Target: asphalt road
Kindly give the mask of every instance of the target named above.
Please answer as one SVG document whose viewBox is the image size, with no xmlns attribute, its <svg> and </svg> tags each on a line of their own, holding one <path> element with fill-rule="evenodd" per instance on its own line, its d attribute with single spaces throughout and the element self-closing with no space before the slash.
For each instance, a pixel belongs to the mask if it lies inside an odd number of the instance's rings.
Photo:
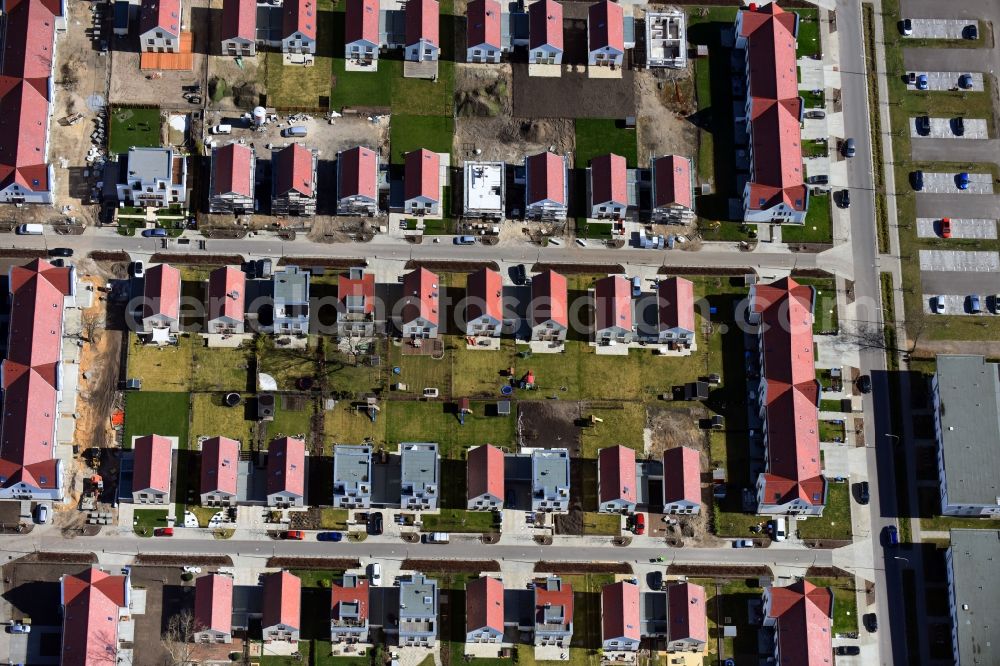
<svg viewBox="0 0 1000 666">
<path fill-rule="evenodd" d="M 980 48 L 961 49 L 929 48 L 904 48 L 904 67 L 907 72 L 911 71 L 918 72 L 941 71 L 971 73 L 976 72 L 989 72 L 994 68 L 996 60 L 992 50 Z M 959 3 L 952 3 L 952 6 Z"/>
<path fill-rule="evenodd" d="M 971 162 L 1000 163 L 1000 140 L 994 139 L 979 140 L 975 139 L 940 138 L 922 138 L 911 142 L 912 148 L 912 157 L 914 161 L 935 161 L 964 163 Z"/>
<path fill-rule="evenodd" d="M 957 218 L 983 218 L 1000 219 L 1000 195 L 978 195 L 959 193 L 950 194 L 921 194 L 916 197 L 916 216 L 934 218 L 948 217 Z M 908 184 L 898 184 L 902 187 L 908 187 Z"/>
<path fill-rule="evenodd" d="M 921 288 L 924 293 L 931 294 L 951 294 L 966 295 L 975 293 L 981 295 L 1000 293 L 1000 273 L 994 272 L 961 272 L 925 271 L 921 274 Z"/>
</svg>

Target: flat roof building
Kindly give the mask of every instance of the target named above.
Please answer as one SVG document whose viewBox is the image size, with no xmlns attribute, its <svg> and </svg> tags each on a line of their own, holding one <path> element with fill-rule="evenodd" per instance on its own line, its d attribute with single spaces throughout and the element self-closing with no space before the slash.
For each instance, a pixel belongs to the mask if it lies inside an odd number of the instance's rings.
<svg viewBox="0 0 1000 666">
<path fill-rule="evenodd" d="M 405 442 L 400 444 L 401 456 L 401 507 L 405 510 L 435 510 L 438 505 L 440 470 L 440 463 L 437 443 L 427 443 Z"/>
<path fill-rule="evenodd" d="M 333 489 L 333 506 L 339 508 L 367 508 L 371 507 L 372 485 L 372 447 L 368 445 L 337 445 L 334 450 Z"/>
<path fill-rule="evenodd" d="M 463 166 L 464 178 L 464 213 L 466 217 L 476 217 L 500 220 L 504 218 L 505 184 L 505 164 L 501 162 L 474 162 L 466 161 Z"/>
<path fill-rule="evenodd" d="M 570 469 L 568 449 L 536 449 L 531 452 L 532 478 L 532 511 L 563 512 L 568 511 L 570 491 Z"/>
<path fill-rule="evenodd" d="M 413 646 L 434 647 L 437 641 L 438 588 L 436 580 L 426 578 L 423 574 L 417 573 L 399 583 L 399 596 L 400 604 L 398 618 L 399 646 Z"/>
<path fill-rule="evenodd" d="M 1000 643 L 997 639 L 997 629 L 1000 625 L 1000 599 L 994 583 L 1000 578 L 1000 531 L 994 529 L 972 530 L 954 528 L 951 532 L 951 544 L 945 555 L 947 571 L 949 608 L 952 622 L 951 633 L 954 664 L 958 666 L 983 665 L 1000 663 Z"/>
</svg>

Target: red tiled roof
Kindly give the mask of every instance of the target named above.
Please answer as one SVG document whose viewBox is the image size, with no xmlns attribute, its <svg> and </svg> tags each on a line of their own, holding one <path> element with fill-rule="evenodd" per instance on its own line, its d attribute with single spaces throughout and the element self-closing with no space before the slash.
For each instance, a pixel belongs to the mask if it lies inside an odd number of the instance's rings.
<svg viewBox="0 0 1000 666">
<path fill-rule="evenodd" d="M 424 149 L 419 149 L 405 154 L 404 193 L 405 201 L 420 197 L 425 197 L 433 201 L 439 201 L 440 167 L 440 157 L 437 153 Z"/>
<path fill-rule="evenodd" d="M 466 628 L 467 632 L 485 629 L 493 629 L 503 635 L 504 629 L 504 587 L 502 581 L 488 576 L 483 576 L 468 583 L 466 587 L 466 613 L 467 621 Z"/>
<path fill-rule="evenodd" d="M 305 446 L 303 440 L 289 437 L 284 437 L 272 441 L 268 450 L 267 461 L 267 494 L 280 493 L 290 493 L 304 497 L 305 474 Z"/>
<path fill-rule="evenodd" d="M 223 0 L 223 5 L 221 35 L 221 40 L 244 39 L 254 43 L 256 39 L 256 0 Z"/>
<path fill-rule="evenodd" d="M 244 321 L 245 314 L 246 284 L 245 273 L 231 265 L 214 270 L 210 275 L 209 284 L 208 320 L 212 320 L 221 317 L 226 317 L 240 322 Z"/>
<path fill-rule="evenodd" d="M 152 30 L 159 29 L 176 37 L 180 37 L 181 11 L 181 0 L 142 0 L 140 19 L 140 35 Z"/>
<path fill-rule="evenodd" d="M 472 321 L 484 315 L 498 321 L 503 321 L 502 302 L 502 280 L 499 272 L 485 267 L 467 277 L 467 320 Z"/>
<path fill-rule="evenodd" d="M 531 319 L 533 325 L 542 324 L 550 320 L 568 328 L 568 305 L 567 282 L 564 276 L 549 269 L 533 278 L 532 285 Z"/>
<path fill-rule="evenodd" d="M 549 200 L 564 205 L 568 205 L 565 199 L 566 185 L 566 165 L 563 157 L 550 152 L 545 152 L 528 157 L 526 162 L 528 174 L 528 185 L 529 193 L 528 204 Z"/>
<path fill-rule="evenodd" d="M 563 618 L 565 627 L 573 622 L 574 610 L 573 586 L 562 580 L 561 589 L 548 590 L 545 581 L 535 582 L 535 607 L 536 623 L 541 624 L 544 611 L 547 604 L 551 606 L 560 606 L 564 608 Z"/>
<path fill-rule="evenodd" d="M 695 326 L 693 283 L 687 279 L 676 277 L 671 277 L 660 281 L 658 287 L 659 309 L 659 322 L 661 327 L 669 329 L 678 328 L 694 332 Z"/>
<path fill-rule="evenodd" d="M 663 475 L 664 503 L 671 503 L 681 501 L 688 501 L 697 504 L 701 504 L 701 467 L 700 454 L 696 450 L 683 446 L 665 450 L 663 456 Z"/>
<path fill-rule="evenodd" d="M 114 666 L 117 662 L 118 640 L 118 622 L 120 609 L 128 606 L 127 578 L 120 575 L 112 576 L 94 567 L 75 575 L 66 574 L 61 579 L 61 603 L 63 607 L 63 624 L 60 663 L 66 666 Z"/>
<path fill-rule="evenodd" d="M 310 40 L 316 40 L 317 9 L 315 0 L 284 0 L 283 7 L 283 38 L 288 38 L 297 31 Z"/>
<path fill-rule="evenodd" d="M 612 153 L 592 158 L 591 163 L 591 204 L 596 205 L 607 203 L 617 203 L 627 206 L 628 202 L 627 191 L 627 176 L 626 161 L 624 157 Z"/>
<path fill-rule="evenodd" d="M 350 296 L 359 296 L 364 298 L 364 314 L 371 314 L 374 310 L 375 278 L 373 273 L 365 272 L 360 279 L 352 279 L 347 275 L 341 274 L 338 279 L 338 300 L 346 306 L 346 299 Z"/>
<path fill-rule="evenodd" d="M 179 319 L 179 304 L 181 285 L 181 279 L 179 270 L 167 264 L 159 264 L 146 270 L 144 282 L 143 318 L 160 315 L 174 319 Z"/>
<path fill-rule="evenodd" d="M 61 359 L 64 298 L 72 292 L 72 269 L 67 267 L 57 268 L 40 258 L 23 265 L 11 267 L 8 287 L 11 292 L 8 347 L 2 366 L 4 396 L 0 440 L 0 477 L 6 477 L 0 485 L 6 488 L 22 482 L 38 488 L 53 489 L 59 486 L 54 436 L 57 413 L 57 379 L 58 365 Z"/>
<path fill-rule="evenodd" d="M 473 499 L 488 493 L 503 501 L 505 484 L 504 469 L 504 454 L 500 449 L 488 444 L 473 448 L 468 452 L 467 463 L 467 499 Z"/>
<path fill-rule="evenodd" d="M 831 620 L 833 609 L 833 594 L 829 588 L 819 588 L 804 579 L 786 587 L 771 587 L 770 592 L 771 600 L 769 617 L 776 620 L 779 662 L 783 666 L 813 666 L 832 663 L 832 649 Z"/>
<path fill-rule="evenodd" d="M 378 161 L 376 153 L 368 148 L 359 146 L 339 153 L 339 197 L 362 196 L 374 200 L 378 199 L 377 182 Z"/>
<path fill-rule="evenodd" d="M 611 0 L 604 0 L 590 6 L 588 12 L 589 49 L 593 51 L 607 47 L 624 53 L 624 19 L 622 7 Z"/>
<path fill-rule="evenodd" d="M 272 159 L 276 194 L 280 196 L 294 191 L 304 196 L 310 197 L 314 196 L 313 152 L 297 143 L 293 143 L 277 152 Z"/>
<path fill-rule="evenodd" d="M 554 0 L 538 0 L 528 6 L 529 20 L 529 48 L 533 49 L 545 45 L 553 47 L 559 50 L 563 50 L 563 10 L 562 5 Z"/>
<path fill-rule="evenodd" d="M 380 4 L 379 0 L 347 0 L 345 12 L 345 43 L 349 44 L 358 41 L 367 41 L 375 45 L 379 45 L 379 24 Z"/>
<path fill-rule="evenodd" d="M 798 81 L 796 67 L 796 14 L 784 11 L 776 2 L 760 6 L 756 11 L 742 10 L 741 15 L 741 36 L 746 38 L 750 71 L 750 96 L 772 99 L 788 99 L 798 97 Z"/>
<path fill-rule="evenodd" d="M 421 267 L 407 274 L 404 278 L 404 304 L 401 315 L 403 323 L 407 323 L 419 317 L 437 325 L 439 321 L 439 307 L 440 293 L 438 276 L 426 269 Z"/>
<path fill-rule="evenodd" d="M 497 49 L 501 49 L 501 4 L 495 0 L 470 0 L 467 6 L 467 47 L 471 48 L 482 45 L 487 45 Z"/>
<path fill-rule="evenodd" d="M 600 331 L 613 327 L 618 327 L 628 330 L 632 328 L 633 319 L 630 286 L 628 280 L 620 276 L 611 276 L 598 280 L 595 285 L 595 330 Z"/>
<path fill-rule="evenodd" d="M 340 603 L 358 603 L 359 620 L 363 623 L 368 620 L 369 610 L 369 581 L 361 576 L 357 576 L 355 587 L 345 587 L 342 580 L 333 584 L 331 588 L 331 616 L 335 619 L 339 617 L 339 611 L 338 607 Z"/>
<path fill-rule="evenodd" d="M 300 628 L 301 588 L 301 580 L 296 576 L 286 571 L 272 573 L 265 577 L 263 588 L 263 604 L 262 625 L 265 629 L 279 624 L 296 629 Z"/>
<path fill-rule="evenodd" d="M 202 494 L 217 491 L 225 492 L 235 496 L 237 492 L 237 486 L 239 451 L 239 442 L 225 437 L 212 437 L 202 442 L 201 461 L 201 478 L 200 489 Z"/>
<path fill-rule="evenodd" d="M 194 617 L 195 631 L 212 630 L 227 634 L 232 632 L 233 590 L 233 581 L 232 577 L 216 574 L 207 574 L 196 579 Z"/>
<path fill-rule="evenodd" d="M 621 581 L 606 585 L 602 589 L 602 635 L 604 640 L 623 638 L 639 640 L 641 636 L 640 593 L 638 585 Z"/>
<path fill-rule="evenodd" d="M 253 165 L 254 155 L 253 150 L 248 146 L 233 142 L 213 149 L 212 169 L 213 173 L 213 187 L 212 196 L 234 193 L 248 197 L 252 197 L 254 188 L 253 177 Z"/>
<path fill-rule="evenodd" d="M 150 489 L 168 493 L 170 489 L 172 457 L 172 442 L 166 437 L 154 434 L 141 437 L 135 440 L 134 447 L 134 467 L 132 488 L 134 492 Z"/>
<path fill-rule="evenodd" d="M 633 503 L 637 502 L 637 488 L 635 460 L 635 450 L 620 445 L 601 449 L 598 454 L 600 503 L 617 500 L 622 500 Z"/>
<path fill-rule="evenodd" d="M 55 31 L 55 18 L 61 16 L 61 3 L 57 0 L 9 0 L 2 5 L 6 15 L 4 34 L 3 59 L 1 73 L 7 76 L 32 80 L 41 93 L 45 88 L 47 80 L 52 74 L 52 48 Z"/>
<path fill-rule="evenodd" d="M 707 643 L 708 639 L 706 596 L 704 588 L 696 584 L 685 582 L 670 585 L 667 590 L 668 608 L 668 640 L 673 641 L 685 639 L 691 639 Z"/>
<path fill-rule="evenodd" d="M 818 413 L 819 387 L 815 377 L 814 350 L 812 330 L 814 295 L 812 287 L 798 284 L 790 277 L 768 285 L 761 284 L 754 287 L 753 312 L 760 314 L 762 331 L 761 342 L 763 352 L 766 401 L 768 473 L 764 475 L 766 483 L 764 498 L 766 503 L 784 503 L 797 498 L 814 505 L 825 503 L 825 484 L 820 463 Z"/>
<path fill-rule="evenodd" d="M 653 203 L 654 207 L 678 205 L 693 209 L 690 163 L 688 159 L 674 155 L 668 155 L 657 158 L 654 163 L 656 199 Z"/>
<path fill-rule="evenodd" d="M 415 44 L 421 40 L 428 42 L 433 45 L 439 46 L 439 20 L 440 10 L 438 0 L 407 0 L 405 12 L 405 34 L 407 46 Z"/>
</svg>

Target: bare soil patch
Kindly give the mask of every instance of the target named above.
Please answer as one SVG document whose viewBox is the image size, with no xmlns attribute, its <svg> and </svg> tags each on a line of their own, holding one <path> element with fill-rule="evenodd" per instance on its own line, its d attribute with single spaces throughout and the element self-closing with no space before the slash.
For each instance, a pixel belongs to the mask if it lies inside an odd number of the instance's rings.
<svg viewBox="0 0 1000 666">
<path fill-rule="evenodd" d="M 551 263 L 535 263 L 531 269 L 534 272 L 542 272 L 548 270 L 552 270 L 564 274 L 607 274 L 624 273 L 626 269 L 620 264 L 611 265 L 589 264 L 573 264 Z"/>
<path fill-rule="evenodd" d="M 521 447 L 534 447 L 569 448 L 572 456 L 579 453 L 580 431 L 575 422 L 581 415 L 580 403 L 568 401 L 521 401 L 518 406 L 518 442 Z"/>
<path fill-rule="evenodd" d="M 573 121 L 561 118 L 520 118 L 505 115 L 494 117 L 459 117 L 455 122 L 454 151 L 460 158 L 481 161 L 503 161 L 514 164 L 522 164 L 526 156 L 551 149 L 558 154 L 572 153 L 575 149 L 575 134 Z"/>
<path fill-rule="evenodd" d="M 480 571 L 485 572 L 500 572 L 499 563 L 493 560 L 461 560 L 423 559 L 405 559 L 401 565 L 401 569 L 419 571 L 427 573 L 455 573 Z"/>
<path fill-rule="evenodd" d="M 624 563 L 602 562 L 559 562 L 539 561 L 534 564 L 534 571 L 539 572 L 570 575 L 575 574 L 602 573 L 629 574 L 634 572 L 630 564 Z"/>
<path fill-rule="evenodd" d="M 699 429 L 698 420 L 709 416 L 709 411 L 699 402 L 684 402 L 679 404 L 675 402 L 668 405 L 651 405 L 647 410 L 647 426 L 651 432 L 649 452 L 654 458 L 659 458 L 666 449 L 684 446 L 703 452 L 706 445 L 706 432 Z"/>
<path fill-rule="evenodd" d="M 162 263 L 217 266 L 238 265 L 244 261 L 242 255 L 200 255 L 184 254 L 162 253 L 154 253 L 150 259 L 150 263 Z"/>
<path fill-rule="evenodd" d="M 693 64 L 684 70 L 670 70 L 659 68 L 655 70 L 643 70 L 635 72 L 636 108 L 638 135 L 638 163 L 645 166 L 653 156 L 672 154 L 695 158 L 697 154 L 697 128 L 688 120 L 688 116 L 697 111 L 693 79 Z"/>
<path fill-rule="evenodd" d="M 512 79 L 510 65 L 506 63 L 500 64 L 480 64 L 472 65 L 460 63 L 455 66 L 455 84 L 454 91 L 456 112 L 460 116 L 487 116 L 510 115 L 512 107 Z"/>
<path fill-rule="evenodd" d="M 211 566 L 221 567 L 222 566 L 233 566 L 230 556 L 216 555 L 178 555 L 156 554 L 138 554 L 135 560 L 137 564 L 149 566 L 184 566 L 188 565 Z"/>
<path fill-rule="evenodd" d="M 500 269 L 496 262 L 459 262 L 437 261 L 421 261 L 411 260 L 406 263 L 405 270 L 411 270 L 419 268 L 425 268 L 432 271 L 453 272 L 464 272 L 471 273 L 479 270 L 484 267 L 497 271 Z"/>
<path fill-rule="evenodd" d="M 770 569 L 764 566 L 743 567 L 702 565 L 683 565 L 675 564 L 667 567 L 667 573 L 672 576 L 679 575 L 698 577 L 727 578 L 757 578 L 771 575 Z"/>
</svg>

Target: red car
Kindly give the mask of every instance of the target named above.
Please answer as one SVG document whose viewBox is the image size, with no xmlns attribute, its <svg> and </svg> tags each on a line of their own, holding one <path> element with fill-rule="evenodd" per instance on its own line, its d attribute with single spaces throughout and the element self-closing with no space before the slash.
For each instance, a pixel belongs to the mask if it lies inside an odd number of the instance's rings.
<svg viewBox="0 0 1000 666">
<path fill-rule="evenodd" d="M 287 540 L 304 540 L 304 532 L 300 530 L 292 530 L 285 532 L 284 537 Z"/>
<path fill-rule="evenodd" d="M 637 535 L 643 535 L 645 530 L 645 517 L 644 513 L 636 513 L 635 516 L 635 520 L 634 533 Z"/>
<path fill-rule="evenodd" d="M 159 537 L 173 537 L 174 533 L 173 527 L 154 528 L 154 536 Z"/>
<path fill-rule="evenodd" d="M 951 222 L 950 218 L 942 218 L 941 223 L 941 237 L 946 239 L 952 236 Z"/>
</svg>

